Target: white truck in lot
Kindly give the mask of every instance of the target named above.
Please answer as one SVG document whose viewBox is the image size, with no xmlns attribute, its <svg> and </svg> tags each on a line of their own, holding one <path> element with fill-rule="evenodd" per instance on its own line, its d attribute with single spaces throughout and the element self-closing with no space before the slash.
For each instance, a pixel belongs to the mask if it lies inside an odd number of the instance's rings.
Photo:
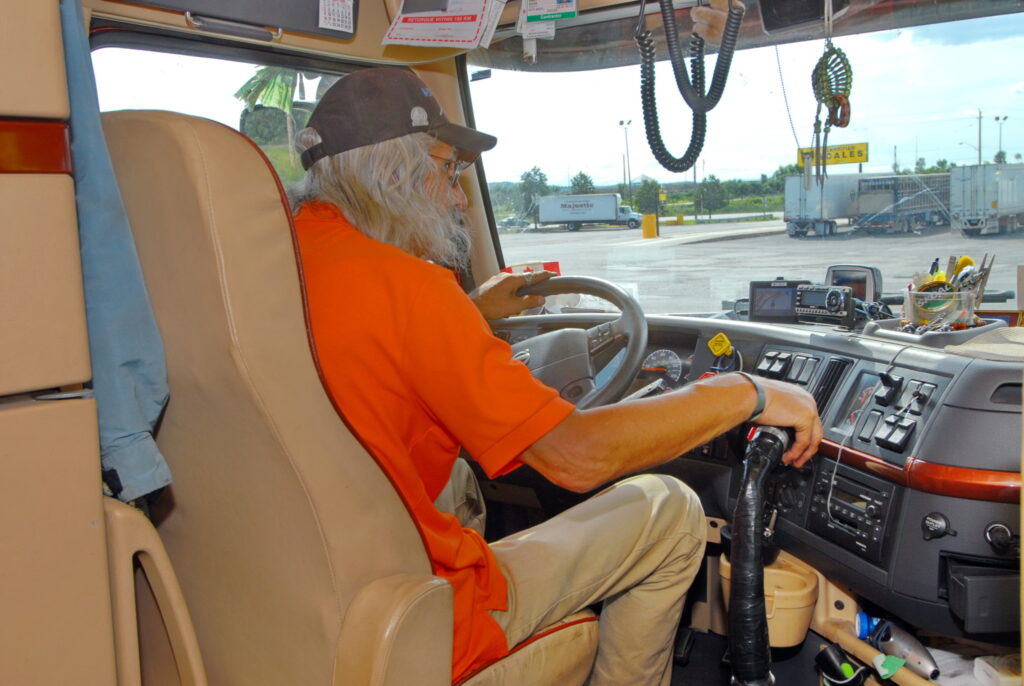
<svg viewBox="0 0 1024 686">
<path fill-rule="evenodd" d="M 811 233 L 821 236 L 837 234 L 838 228 L 838 219 L 850 219 L 857 213 L 858 181 L 866 176 L 859 174 L 825 176 L 824 184 L 820 185 L 812 178 L 808 189 L 804 176 L 786 176 L 784 182 L 784 218 L 787 234 L 791 237 L 801 237 Z"/>
<path fill-rule="evenodd" d="M 1008 233 L 1024 228 L 1024 164 L 987 164 L 955 167 L 951 170 L 950 197 L 951 226 L 967 237 L 989 234 Z"/>
<path fill-rule="evenodd" d="M 538 198 L 538 223 L 542 225 L 562 224 L 572 231 L 578 230 L 585 224 L 624 225 L 630 228 L 639 228 L 643 216 L 633 211 L 631 207 L 622 205 L 620 195 L 616 193 L 603 193 L 601 194 L 569 195 L 546 196 Z"/>
</svg>

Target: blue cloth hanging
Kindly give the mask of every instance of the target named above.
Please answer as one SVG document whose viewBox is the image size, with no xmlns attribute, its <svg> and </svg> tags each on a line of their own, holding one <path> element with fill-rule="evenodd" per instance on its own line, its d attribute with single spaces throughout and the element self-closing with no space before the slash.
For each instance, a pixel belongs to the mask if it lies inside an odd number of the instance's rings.
<svg viewBox="0 0 1024 686">
<path fill-rule="evenodd" d="M 65 60 L 71 111 L 70 124 L 72 154 L 94 392 L 98 410 L 101 459 L 107 482 L 120 500 L 130 501 L 171 483 L 171 473 L 153 438 L 153 430 L 169 397 L 164 350 L 146 290 L 124 205 L 117 184 L 102 128 L 89 42 L 80 0 L 60 0 Z"/>
</svg>

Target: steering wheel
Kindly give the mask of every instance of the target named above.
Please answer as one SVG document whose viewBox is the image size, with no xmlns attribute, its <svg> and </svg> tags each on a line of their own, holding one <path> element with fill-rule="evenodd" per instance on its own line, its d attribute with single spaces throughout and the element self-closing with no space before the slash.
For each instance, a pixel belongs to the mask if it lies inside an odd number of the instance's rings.
<svg viewBox="0 0 1024 686">
<path fill-rule="evenodd" d="M 614 320 L 586 329 L 566 328 L 532 337 L 512 345 L 513 357 L 525 363 L 536 378 L 559 391 L 562 397 L 581 408 L 595 407 L 617 401 L 621 398 L 640 369 L 647 346 L 647 322 L 639 303 L 632 296 L 615 284 L 593 277 L 572 276 L 554 278 L 518 289 L 518 295 L 589 294 L 605 299 L 621 310 L 620 316 Z M 597 388 L 595 381 L 596 372 L 594 361 L 598 356 L 625 346 L 625 353 L 621 363 L 604 387 Z"/>
</svg>

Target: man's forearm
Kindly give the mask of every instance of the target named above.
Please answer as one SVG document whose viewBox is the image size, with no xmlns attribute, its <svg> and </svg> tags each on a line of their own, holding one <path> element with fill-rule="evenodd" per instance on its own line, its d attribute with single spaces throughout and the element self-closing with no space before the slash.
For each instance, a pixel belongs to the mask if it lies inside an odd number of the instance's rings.
<svg viewBox="0 0 1024 686">
<path fill-rule="evenodd" d="M 585 492 L 625 475 L 665 462 L 708 441 L 740 423 L 750 416 L 756 402 L 756 391 L 748 380 L 738 375 L 727 375 L 692 384 L 672 393 L 619 404 L 575 412 L 524 452 L 522 459 L 555 483 L 571 490 Z"/>
</svg>

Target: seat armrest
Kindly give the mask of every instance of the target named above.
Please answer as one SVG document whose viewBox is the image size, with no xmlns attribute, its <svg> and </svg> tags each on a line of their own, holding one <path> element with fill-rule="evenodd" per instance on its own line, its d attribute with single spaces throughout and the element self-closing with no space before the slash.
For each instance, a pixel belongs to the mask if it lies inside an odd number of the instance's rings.
<svg viewBox="0 0 1024 686">
<path fill-rule="evenodd" d="M 336 656 L 334 683 L 338 686 L 405 686 L 415 683 L 419 686 L 451 686 L 453 639 L 453 590 L 448 582 L 435 576 L 407 574 L 399 574 L 375 580 L 362 588 L 349 606 L 342 624 Z"/>
</svg>

